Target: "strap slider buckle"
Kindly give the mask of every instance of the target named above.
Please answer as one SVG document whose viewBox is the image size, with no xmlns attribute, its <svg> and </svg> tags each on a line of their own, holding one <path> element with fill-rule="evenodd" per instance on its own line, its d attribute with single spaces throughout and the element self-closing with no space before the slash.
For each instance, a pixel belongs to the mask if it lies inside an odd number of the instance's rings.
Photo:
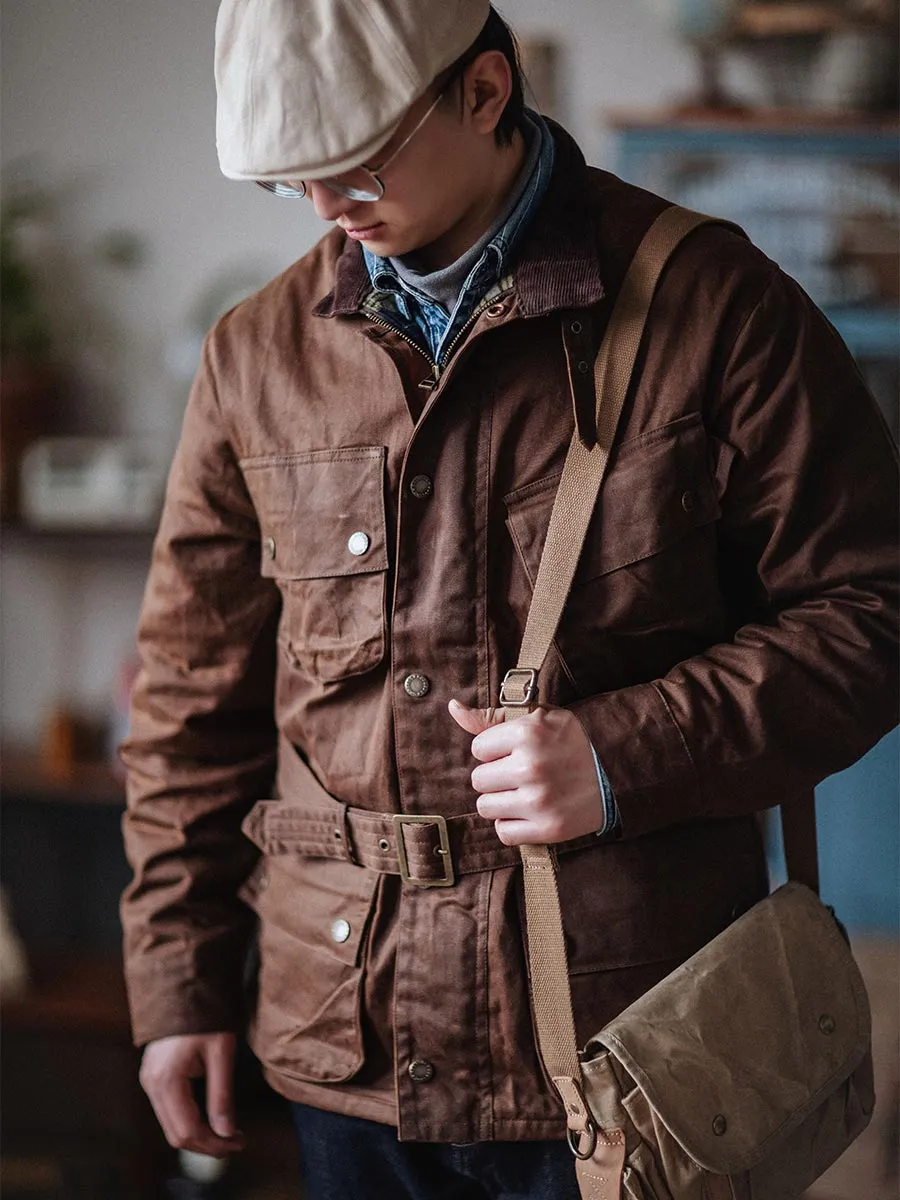
<svg viewBox="0 0 900 1200">
<path fill-rule="evenodd" d="M 455 874 L 446 819 L 440 815 L 425 815 L 396 813 L 392 815 L 400 873 L 402 881 L 422 888 L 449 887 L 455 885 Z M 425 824 L 437 826 L 439 843 L 434 852 L 440 857 L 443 870 L 443 877 L 435 878 L 410 875 L 407 852 L 403 832 L 403 826 L 409 824 Z"/>
<path fill-rule="evenodd" d="M 538 672 L 535 668 L 522 668 L 516 667 L 507 671 L 500 688 L 500 703 L 505 707 L 528 707 L 536 697 Z M 515 699 L 509 695 L 508 690 L 510 686 L 520 693 Z"/>
</svg>

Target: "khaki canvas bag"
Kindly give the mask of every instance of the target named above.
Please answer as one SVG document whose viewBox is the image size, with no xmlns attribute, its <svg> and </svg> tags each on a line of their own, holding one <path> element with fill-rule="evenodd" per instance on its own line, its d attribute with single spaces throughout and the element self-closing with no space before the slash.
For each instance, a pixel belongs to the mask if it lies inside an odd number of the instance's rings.
<svg viewBox="0 0 900 1200">
<path fill-rule="evenodd" d="M 591 1038 L 580 1054 L 577 1048 L 553 851 L 549 846 L 521 846 L 533 1005 L 541 1058 L 564 1103 L 581 1196 L 589 1200 L 794 1200 L 835 1160 L 868 1123 L 874 1104 L 869 1007 L 865 988 L 842 928 L 818 896 L 814 801 L 812 794 L 781 810 L 789 882 L 773 892 Z M 525 715 L 535 703 L 539 674 L 562 612 L 600 486 L 658 278 L 673 251 L 692 230 L 712 219 L 672 206 L 653 223 L 629 268 L 596 360 L 597 444 L 589 450 L 574 435 L 555 500 L 517 667 L 507 673 L 500 695 L 507 719 Z"/>
</svg>

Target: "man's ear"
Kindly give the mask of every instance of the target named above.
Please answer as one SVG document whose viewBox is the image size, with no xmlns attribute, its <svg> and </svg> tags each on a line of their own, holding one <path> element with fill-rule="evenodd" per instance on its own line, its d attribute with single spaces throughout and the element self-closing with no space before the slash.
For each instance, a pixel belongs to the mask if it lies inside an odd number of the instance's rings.
<svg viewBox="0 0 900 1200">
<path fill-rule="evenodd" d="M 501 51 L 484 51 L 466 69 L 462 81 L 464 102 L 478 131 L 484 133 L 492 133 L 500 119 L 512 92 L 512 76 L 508 61 Z"/>
</svg>

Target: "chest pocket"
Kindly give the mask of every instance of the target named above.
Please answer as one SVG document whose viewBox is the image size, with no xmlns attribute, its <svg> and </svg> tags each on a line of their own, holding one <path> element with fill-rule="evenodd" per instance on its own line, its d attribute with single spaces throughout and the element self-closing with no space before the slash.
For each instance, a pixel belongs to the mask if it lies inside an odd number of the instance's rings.
<svg viewBox="0 0 900 1200">
<path fill-rule="evenodd" d="M 720 604 L 717 564 L 716 520 L 721 512 L 711 461 L 711 449 L 698 412 L 622 443 L 611 459 L 589 527 L 556 642 L 573 674 L 597 691 L 597 681 L 591 678 L 592 658 L 602 656 L 618 638 L 619 642 L 655 631 L 699 627 Z M 508 528 L 532 590 L 535 582 L 560 477 L 557 473 L 506 495 Z"/>
<path fill-rule="evenodd" d="M 275 579 L 284 598 L 278 645 L 289 664 L 322 681 L 335 681 L 370 670 L 383 659 L 385 648 L 385 593 L 388 562 L 386 542 L 384 494 L 385 447 L 352 447 L 250 459 L 240 464 L 257 511 L 261 534 L 261 574 Z"/>
</svg>

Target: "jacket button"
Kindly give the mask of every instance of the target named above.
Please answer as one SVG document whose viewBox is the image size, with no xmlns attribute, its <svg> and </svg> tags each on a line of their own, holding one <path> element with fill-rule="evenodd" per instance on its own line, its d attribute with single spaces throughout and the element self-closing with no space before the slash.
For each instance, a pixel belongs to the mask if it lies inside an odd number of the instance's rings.
<svg viewBox="0 0 900 1200">
<path fill-rule="evenodd" d="M 684 511 L 689 513 L 694 510 L 696 502 L 694 493 L 691 491 L 685 491 L 681 498 L 681 503 Z"/>
<path fill-rule="evenodd" d="M 725 1115 L 719 1114 L 713 1118 L 712 1129 L 716 1136 L 723 1136 L 727 1130 L 727 1121 Z"/>
<path fill-rule="evenodd" d="M 426 475 L 420 474 L 413 477 L 409 485 L 410 491 L 414 497 L 422 499 L 428 497 L 431 493 L 433 489 L 432 480 Z"/>
<path fill-rule="evenodd" d="M 414 1060 L 409 1065 L 408 1072 L 412 1080 L 417 1083 L 425 1083 L 430 1081 L 434 1077 L 435 1071 L 433 1064 L 426 1060 Z"/>
<path fill-rule="evenodd" d="M 274 537 L 270 536 L 266 538 L 265 545 L 266 552 L 269 559 L 274 560 L 276 556 L 276 543 Z"/>
<path fill-rule="evenodd" d="M 418 699 L 427 695 L 430 690 L 431 684 L 427 676 L 417 673 L 412 673 L 405 678 L 403 686 L 406 692 L 410 697 Z"/>
<path fill-rule="evenodd" d="M 824 1035 L 829 1035 L 833 1034 L 836 1028 L 836 1023 L 834 1017 L 828 1014 L 824 1014 L 819 1018 L 818 1025 L 819 1029 Z"/>
<path fill-rule="evenodd" d="M 362 556 L 367 552 L 370 546 L 370 538 L 365 532 L 357 531 L 352 534 L 347 542 L 348 550 L 355 556 Z"/>
<path fill-rule="evenodd" d="M 331 926 L 331 936 L 334 942 L 339 943 L 344 943 L 349 939 L 351 931 L 351 926 L 345 919 L 336 919 Z"/>
</svg>

